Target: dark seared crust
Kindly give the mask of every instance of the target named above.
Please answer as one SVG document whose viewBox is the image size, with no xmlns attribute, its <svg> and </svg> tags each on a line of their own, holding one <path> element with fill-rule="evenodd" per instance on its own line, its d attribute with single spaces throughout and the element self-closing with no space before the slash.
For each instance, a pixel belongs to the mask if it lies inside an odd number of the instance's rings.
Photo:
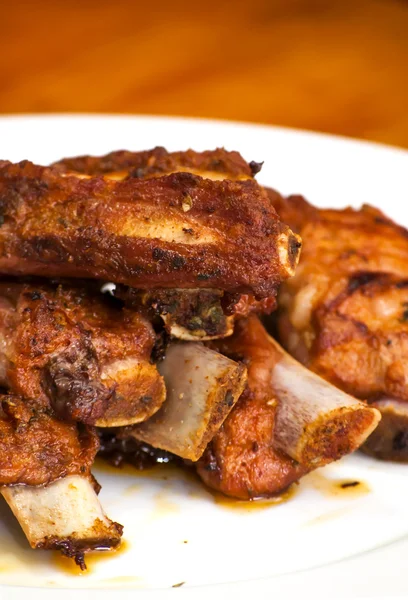
<svg viewBox="0 0 408 600">
<path fill-rule="evenodd" d="M 59 537 L 48 537 L 36 546 L 36 549 L 51 550 L 59 551 L 66 557 L 74 559 L 77 565 L 79 565 L 81 570 L 86 570 L 85 554 L 90 551 L 95 550 L 106 550 L 115 548 L 119 546 L 121 542 L 121 537 L 123 533 L 123 526 L 115 522 L 111 522 L 112 532 L 112 537 L 103 538 L 96 536 L 93 538 L 77 539 L 73 537 L 69 537 L 62 539 Z"/>
<path fill-rule="evenodd" d="M 380 459 L 408 463 L 408 403 L 395 401 L 392 398 L 386 401 L 374 403 L 374 406 L 380 410 L 382 418 L 378 426 L 361 448 L 366 454 Z"/>
<path fill-rule="evenodd" d="M 124 172 L 124 176 L 135 178 L 145 178 L 157 176 L 183 170 L 203 171 L 221 175 L 230 179 L 252 178 L 260 169 L 261 163 L 247 163 L 238 152 L 229 152 L 221 148 L 212 151 L 198 152 L 191 150 L 169 153 L 164 147 L 157 147 L 148 151 L 132 152 L 124 150 L 112 152 L 104 156 L 97 157 L 93 156 L 82 156 L 63 159 L 53 164 L 55 168 L 64 173 L 78 173 L 93 176 L 108 175 L 112 173 Z"/>
<path fill-rule="evenodd" d="M 252 294 L 260 298 L 274 295 L 278 284 L 291 274 L 287 248 L 291 231 L 278 218 L 264 190 L 254 181 L 213 181 L 187 173 L 177 173 L 149 180 L 132 179 L 117 182 L 98 178 L 81 180 L 76 177 L 64 177 L 54 169 L 39 167 L 27 162 L 13 164 L 2 161 L 0 165 L 0 210 L 4 223 L 0 230 L 0 272 L 15 275 L 25 274 L 68 277 L 87 277 L 114 281 L 138 288 L 214 288 Z M 177 241 L 165 241 L 170 236 L 174 240 L 173 231 L 177 232 Z M 286 249 L 283 260 L 280 250 Z M 143 224 L 144 234 L 139 233 Z"/>
<path fill-rule="evenodd" d="M 146 310 L 149 317 L 158 315 L 166 317 L 166 324 L 168 328 L 175 324 L 188 330 L 193 336 L 196 331 L 203 331 L 209 336 L 224 336 L 228 330 L 228 322 L 222 306 L 222 300 L 224 293 L 220 290 L 200 289 L 196 290 L 170 289 L 155 290 L 151 292 L 122 286 L 116 288 L 115 294 L 125 302 L 126 306 L 140 310 Z"/>
<path fill-rule="evenodd" d="M 171 453 L 138 441 L 132 437 L 122 439 L 120 436 L 122 432 L 120 427 L 116 433 L 114 430 L 98 429 L 97 432 L 100 439 L 100 447 L 98 455 L 112 465 L 119 468 L 126 463 L 133 465 L 138 471 L 148 470 L 159 464 L 168 463 L 176 464 L 180 466 L 184 466 L 183 460 Z"/>
<path fill-rule="evenodd" d="M 149 317 L 162 316 L 165 320 L 166 329 L 174 333 L 174 325 L 183 328 L 193 337 L 194 335 L 211 338 L 224 337 L 232 333 L 235 318 L 245 317 L 252 313 L 269 314 L 276 308 L 276 300 L 274 296 L 258 300 L 252 295 L 235 295 L 225 294 L 222 290 L 210 289 L 187 290 L 183 289 L 159 289 L 152 291 L 131 288 L 121 285 L 117 285 L 114 295 L 123 300 L 127 307 L 146 312 Z"/>
<path fill-rule="evenodd" d="M 15 396 L 0 396 L 1 405 L 0 414 L 0 485 L 23 484 L 32 486 L 45 485 L 57 479 L 70 475 L 88 475 L 99 446 L 98 438 L 93 428 L 82 427 L 57 420 L 50 411 L 39 408 L 35 402 Z"/>
<path fill-rule="evenodd" d="M 138 422 L 150 416 L 160 407 L 165 397 L 164 383 L 150 359 L 155 339 L 151 325 L 135 311 L 122 310 L 109 304 L 103 296 L 81 288 L 40 284 L 23 284 L 0 282 L 0 338 L 5 340 L 0 358 L 0 371 L 5 373 L 4 384 L 17 394 L 30 398 L 35 398 L 39 406 L 53 408 L 61 418 L 99 425 L 118 417 L 131 422 Z M 132 361 L 127 371 L 120 371 L 120 363 L 128 361 Z"/>
<path fill-rule="evenodd" d="M 248 370 L 248 381 L 246 389 L 197 464 L 197 472 L 207 485 L 229 496 L 244 499 L 275 495 L 285 490 L 288 486 L 310 470 L 300 465 L 283 453 L 274 448 L 274 430 L 277 402 L 271 383 L 271 374 L 275 364 L 275 357 L 270 348 L 267 334 L 257 318 L 238 321 L 234 335 L 210 345 L 235 360 L 243 360 Z"/>
</svg>

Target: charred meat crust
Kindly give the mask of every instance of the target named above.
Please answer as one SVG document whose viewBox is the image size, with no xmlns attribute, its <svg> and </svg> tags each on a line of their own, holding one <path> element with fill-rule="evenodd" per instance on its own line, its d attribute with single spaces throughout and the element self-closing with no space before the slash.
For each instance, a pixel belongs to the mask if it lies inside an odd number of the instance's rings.
<svg viewBox="0 0 408 600">
<path fill-rule="evenodd" d="M 121 542 L 120 539 L 123 533 L 123 526 L 115 522 L 111 522 L 112 526 L 115 530 L 115 535 L 106 539 L 100 537 L 81 539 L 77 539 L 73 537 L 69 537 L 62 539 L 56 536 L 54 537 L 50 536 L 45 539 L 36 546 L 36 549 L 47 550 L 54 550 L 59 551 L 66 557 L 74 559 L 75 563 L 79 566 L 81 570 L 86 570 L 85 554 L 90 551 L 95 550 L 111 549 L 119 546 Z"/>
<path fill-rule="evenodd" d="M 270 314 L 276 307 L 276 300 L 275 296 L 256 301 L 253 295 L 232 295 L 216 289 L 199 289 L 193 290 L 177 289 L 169 290 L 163 289 L 150 292 L 145 290 L 131 288 L 119 284 L 114 293 L 130 308 L 145 312 L 150 319 L 159 316 L 164 320 L 167 331 L 175 337 L 192 340 L 197 339 L 209 340 L 228 336 L 232 334 L 235 319 L 247 316 L 252 313 Z"/>
<path fill-rule="evenodd" d="M 223 292 L 219 290 L 202 289 L 194 290 L 177 289 L 173 290 L 156 290 L 152 292 L 130 288 L 123 286 L 118 286 L 115 293 L 129 307 L 147 311 L 148 315 L 152 317 L 158 315 L 164 318 L 167 329 L 171 332 L 173 326 L 184 328 L 192 337 L 197 336 L 221 337 L 227 334 L 229 330 L 228 318 L 223 309 L 222 304 Z"/>
<path fill-rule="evenodd" d="M 35 402 L 15 396 L 0 396 L 1 403 L 0 418 L 0 485 L 23 484 L 33 486 L 46 485 L 55 480 L 70 475 L 89 475 L 91 467 L 99 447 L 98 438 L 93 428 L 79 426 L 57 420 L 51 411 L 39 408 Z"/>
<path fill-rule="evenodd" d="M 196 171 L 217 173 L 231 179 L 250 178 L 260 170 L 262 163 L 247 163 L 238 152 L 229 152 L 221 148 L 213 151 L 197 152 L 190 150 L 183 152 L 168 152 L 164 147 L 157 147 L 151 150 L 139 152 L 121 151 L 116 151 L 100 157 L 90 156 L 82 156 L 62 159 L 52 165 L 61 172 L 70 172 L 93 176 L 107 175 L 111 173 L 124 172 L 124 177 L 137 178 L 145 178 L 157 176 L 185 169 Z"/>
<path fill-rule="evenodd" d="M 361 449 L 367 454 L 376 458 L 391 461 L 408 463 L 408 403 L 400 401 L 396 399 L 390 398 L 389 399 L 376 402 L 372 404 L 381 411 L 382 418 L 378 426 Z"/>
<path fill-rule="evenodd" d="M 61 418 L 88 423 L 95 423 L 104 416 L 115 393 L 115 387 L 105 387 L 100 378 L 100 371 L 95 350 L 88 334 L 84 332 L 84 338 L 73 344 L 50 358 L 49 362 L 44 367 L 42 377 L 42 386 L 54 409 Z"/>
<path fill-rule="evenodd" d="M 64 177 L 54 169 L 36 166 L 28 162 L 16 164 L 2 161 L 0 165 L 0 212 L 5 220 L 0 232 L 0 269 L 3 273 L 18 275 L 24 274 L 67 277 L 87 277 L 123 283 L 140 288 L 214 288 L 252 294 L 260 298 L 274 295 L 278 284 L 290 275 L 293 262 L 293 251 L 289 263 L 287 247 L 290 231 L 278 218 L 264 190 L 254 181 L 213 181 L 188 173 L 176 173 L 150 180 L 107 181 L 101 178 L 83 179 Z M 190 227 L 198 231 L 194 244 L 183 230 Z"/>
</svg>

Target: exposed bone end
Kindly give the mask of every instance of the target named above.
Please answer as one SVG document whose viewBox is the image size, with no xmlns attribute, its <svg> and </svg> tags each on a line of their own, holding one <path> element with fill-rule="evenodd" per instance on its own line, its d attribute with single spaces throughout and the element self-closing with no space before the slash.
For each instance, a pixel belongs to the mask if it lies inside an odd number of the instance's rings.
<svg viewBox="0 0 408 600">
<path fill-rule="evenodd" d="M 169 451 L 183 458 L 195 461 L 199 459 L 207 445 L 221 425 L 243 391 L 247 378 L 246 368 L 222 355 L 198 343 L 180 343 L 169 346 L 164 361 L 158 366 L 164 378 L 167 390 L 167 398 L 162 407 L 152 418 L 140 425 L 129 429 L 126 433 L 153 446 Z"/>
<path fill-rule="evenodd" d="M 184 341 L 208 341 L 226 337 L 232 335 L 234 328 L 234 316 L 226 316 L 224 326 L 220 330 L 213 334 L 209 334 L 206 330 L 202 328 L 191 330 L 173 321 L 170 314 L 160 315 L 164 321 L 165 325 L 171 336 Z"/>
<path fill-rule="evenodd" d="M 339 459 L 343 456 L 353 452 L 361 446 L 380 421 L 380 413 L 365 405 L 361 406 L 334 409 L 331 413 L 322 415 L 316 422 L 305 428 L 303 435 L 299 440 L 296 450 L 301 464 L 319 467 Z"/>
<path fill-rule="evenodd" d="M 120 545 L 123 527 L 117 523 L 113 522 L 105 515 L 91 481 L 85 477 L 77 476 L 70 476 L 54 482 L 46 487 L 15 486 L 3 487 L 1 492 L 20 524 L 32 548 L 39 549 L 52 549 L 59 550 L 65 555 L 73 558 L 82 569 L 86 568 L 84 558 L 84 553 L 98 549 L 110 549 Z"/>
<path fill-rule="evenodd" d="M 275 427 L 275 445 L 301 464 L 315 468 L 336 460 L 358 448 L 374 430 L 381 418 L 380 411 L 346 394 L 304 367 L 285 353 L 275 340 L 269 338 L 279 359 L 272 373 L 272 384 L 278 399 L 278 406 Z"/>
<path fill-rule="evenodd" d="M 105 387 L 115 389 L 104 414 L 94 423 L 99 427 L 118 427 L 143 422 L 158 411 L 166 398 L 166 390 L 163 378 L 159 373 L 156 366 L 146 361 L 130 358 L 116 361 L 103 369 L 101 375 L 101 379 Z"/>
<path fill-rule="evenodd" d="M 378 401 L 372 404 L 381 412 L 382 419 L 380 423 L 361 448 L 362 451 L 379 459 L 401 462 L 408 462 L 408 403 L 391 398 Z"/>
</svg>

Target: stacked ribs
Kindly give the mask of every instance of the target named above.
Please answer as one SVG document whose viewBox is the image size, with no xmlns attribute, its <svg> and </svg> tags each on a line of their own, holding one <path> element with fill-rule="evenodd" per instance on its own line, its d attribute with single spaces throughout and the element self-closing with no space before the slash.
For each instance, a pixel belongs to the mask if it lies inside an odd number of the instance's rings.
<svg viewBox="0 0 408 600">
<path fill-rule="evenodd" d="M 123 527 L 109 520 L 98 501 L 99 486 L 90 471 L 99 446 L 99 436 L 112 435 L 119 440 L 147 444 L 193 462 L 205 484 L 235 498 L 248 499 L 279 493 L 303 475 L 358 448 L 377 425 L 380 413 L 371 407 L 340 390 L 296 362 L 268 335 L 259 317 L 275 310 L 278 287 L 295 273 L 302 241 L 279 217 L 268 193 L 253 179 L 261 164 L 245 162 L 238 153 L 221 150 L 198 153 L 192 151 L 169 153 L 161 147 L 147 152 L 115 152 L 106 156 L 65 159 L 49 167 L 0 161 L 0 384 L 3 389 L 0 416 L 0 487 L 33 548 L 57 548 L 84 567 L 84 553 L 95 548 L 118 546 Z M 109 281 L 114 292 L 102 294 Z"/>
</svg>

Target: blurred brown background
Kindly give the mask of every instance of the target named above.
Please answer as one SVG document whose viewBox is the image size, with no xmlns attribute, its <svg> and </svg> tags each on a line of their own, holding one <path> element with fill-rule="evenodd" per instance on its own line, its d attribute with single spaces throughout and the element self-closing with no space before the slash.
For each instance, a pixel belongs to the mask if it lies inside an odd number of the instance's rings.
<svg viewBox="0 0 408 600">
<path fill-rule="evenodd" d="M 325 131 L 390 143 L 408 147 L 408 2 L 404 0 L 251 0 L 244 1 L 208 0 L 204 3 L 153 0 L 141 3 L 129 0 L 37 0 L 4 4 L 0 12 L 0 113 L 43 112 L 91 112 L 169 114 L 245 120 Z"/>
</svg>

